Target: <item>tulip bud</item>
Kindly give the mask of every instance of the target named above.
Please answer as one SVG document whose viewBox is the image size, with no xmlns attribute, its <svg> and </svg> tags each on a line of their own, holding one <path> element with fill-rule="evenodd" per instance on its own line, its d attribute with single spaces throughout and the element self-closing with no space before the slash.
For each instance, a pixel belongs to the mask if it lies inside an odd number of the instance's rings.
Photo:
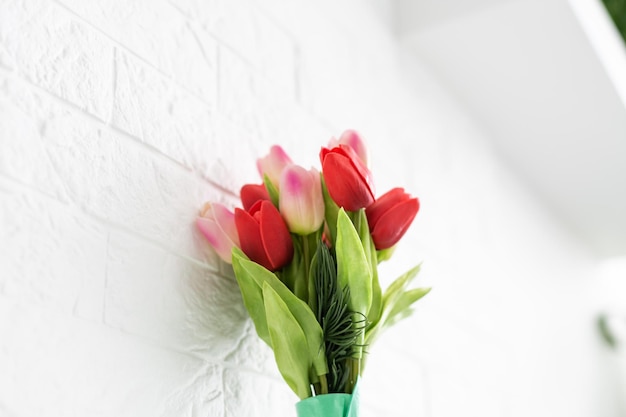
<svg viewBox="0 0 626 417">
<path fill-rule="evenodd" d="M 340 145 L 332 149 L 322 148 L 320 153 L 320 157 L 324 179 L 329 193 L 332 198 L 339 206 L 344 208 L 349 211 L 356 211 L 362 208 L 367 207 L 375 201 L 374 195 L 372 174 L 355 152 L 350 146 L 344 145 Z"/>
<path fill-rule="evenodd" d="M 376 249 L 380 250 L 389 248 L 396 244 L 405 233 L 415 217 L 419 209 L 419 199 L 413 198 L 401 188 L 394 188 L 380 197 L 371 205 L 366 210 L 369 227 Z"/>
<path fill-rule="evenodd" d="M 291 159 L 283 149 L 283 148 L 277 145 L 275 145 L 270 148 L 270 153 L 264 157 L 257 160 L 257 168 L 262 178 L 267 175 L 272 184 L 278 189 L 281 174 L 285 167 L 293 163 Z"/>
<path fill-rule="evenodd" d="M 198 228 L 218 254 L 222 260 L 231 264 L 231 251 L 234 246 L 239 247 L 239 238 L 236 227 L 234 214 L 227 209 L 223 205 L 215 203 L 206 203 L 202 209 L 199 216 L 196 220 L 196 224 Z"/>
<path fill-rule="evenodd" d="M 293 256 L 294 249 L 290 234 L 285 223 L 278 210 L 269 200 L 259 200 L 247 211 L 235 208 L 235 222 L 241 245 L 241 250 L 253 261 L 272 271 L 276 271 L 289 263 Z"/>
<path fill-rule="evenodd" d="M 321 186 L 320 174 L 315 168 L 308 171 L 301 167 L 296 165 L 290 165 L 282 172 L 280 183 L 280 190 L 279 205 L 280 211 L 288 226 L 290 231 L 302 235 L 306 235 L 312 233 L 320 228 L 324 218 L 324 211 L 325 209 Z"/>
<path fill-rule="evenodd" d="M 245 211 L 249 210 L 257 201 L 262 200 L 270 200 L 269 194 L 263 184 L 259 185 L 255 184 L 246 184 L 241 188 L 240 193 L 240 197 Z"/>
<path fill-rule="evenodd" d="M 368 155 L 367 148 L 364 142 L 360 136 L 356 131 L 352 130 L 347 130 L 342 133 L 342 134 L 338 140 L 332 137 L 327 148 L 332 148 L 331 149 L 340 145 L 346 145 L 352 148 L 362 161 L 364 165 L 368 166 Z"/>
</svg>

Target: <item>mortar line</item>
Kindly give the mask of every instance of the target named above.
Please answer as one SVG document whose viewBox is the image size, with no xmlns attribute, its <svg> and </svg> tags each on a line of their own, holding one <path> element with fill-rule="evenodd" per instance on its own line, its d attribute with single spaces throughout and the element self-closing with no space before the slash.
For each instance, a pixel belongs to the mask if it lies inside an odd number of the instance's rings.
<svg viewBox="0 0 626 417">
<path fill-rule="evenodd" d="M 238 193 L 222 186 L 212 179 L 206 178 L 199 174 L 196 170 L 185 165 L 181 162 L 168 155 L 163 153 L 158 149 L 146 143 L 141 139 L 122 129 L 114 125 L 108 123 L 99 117 L 87 111 L 76 104 L 69 101 L 20 76 L 10 72 L 0 67 L 0 73 L 4 73 L 8 78 L 23 84 L 41 94 L 43 94 L 49 98 L 56 101 L 67 109 L 77 113 L 82 117 L 86 118 L 90 123 L 97 127 L 114 134 L 125 138 L 129 142 L 156 157 L 162 159 L 175 166 L 187 175 L 191 175 L 195 179 L 216 189 L 227 194 L 228 196 L 238 198 Z"/>
<path fill-rule="evenodd" d="M 4 172 L 0 172 L 0 177 L 17 186 L 22 190 L 33 194 L 40 198 L 43 198 L 65 207 L 73 214 L 88 218 L 108 228 L 112 231 L 120 232 L 129 235 L 138 240 L 156 247 L 168 253 L 195 265 L 212 273 L 212 274 L 221 278 L 230 280 L 231 278 L 221 273 L 218 269 L 211 266 L 205 262 L 181 253 L 161 242 L 134 230 L 124 225 L 99 216 L 78 206 L 72 202 L 63 202 L 33 186 L 23 182 L 16 178 Z"/>
<path fill-rule="evenodd" d="M 172 75 L 167 73 L 145 58 L 138 53 L 129 48 L 100 28 L 83 17 L 63 3 L 61 0 L 52 0 L 55 4 L 73 17 L 79 20 L 83 24 L 88 26 L 106 38 L 110 42 L 114 44 L 117 48 L 122 50 L 137 59 L 157 72 L 173 84 L 211 109 L 213 108 L 210 102 L 201 96 L 182 85 L 178 83 Z"/>
<path fill-rule="evenodd" d="M 217 110 L 217 104 L 214 106 L 203 98 L 192 91 L 176 82 L 174 78 L 137 53 L 132 50 L 81 16 L 59 0 L 53 0 L 53 2 L 67 13 L 77 19 L 82 23 L 92 28 L 106 38 L 118 48 L 131 55 L 159 73 L 178 88 L 198 100 L 212 111 Z M 225 49 L 244 62 L 254 73 L 265 81 L 274 84 L 272 80 L 268 79 L 266 75 L 252 64 L 248 59 L 227 43 L 200 25 L 200 29 L 218 43 L 218 46 Z M 330 128 L 337 130 L 334 124 L 312 109 L 306 106 L 294 96 L 290 98 L 292 105 L 307 113 L 322 127 L 326 129 Z M 170 1 L 166 2 L 178 13 L 185 18 L 195 20 L 181 10 Z M 222 79 L 218 78 L 218 84 L 216 87 L 216 101 L 219 101 L 219 83 Z M 220 59 L 218 55 L 216 63 L 216 72 L 219 72 Z M 246 131 L 251 132 L 251 129 L 241 126 Z M 267 17 L 267 13 L 258 10 Z M 224 117 L 231 122 L 236 123 L 227 117 Z M 299 88 L 298 84 L 295 88 Z"/>
</svg>

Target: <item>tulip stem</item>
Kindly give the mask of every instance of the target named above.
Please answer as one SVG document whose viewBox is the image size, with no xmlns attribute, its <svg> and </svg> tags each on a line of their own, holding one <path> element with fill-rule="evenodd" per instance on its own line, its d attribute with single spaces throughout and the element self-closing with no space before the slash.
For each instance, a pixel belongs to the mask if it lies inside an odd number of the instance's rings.
<svg viewBox="0 0 626 417">
<path fill-rule="evenodd" d="M 302 236 L 303 250 L 303 255 L 305 266 L 305 277 L 307 278 L 306 285 L 307 283 L 306 288 L 308 288 L 308 282 L 310 278 L 309 276 L 310 268 L 310 260 L 311 262 L 310 254 L 309 239 L 309 235 L 304 235 L 306 236 Z"/>
<path fill-rule="evenodd" d="M 320 378 L 321 390 L 321 394 L 328 394 L 328 384 L 327 380 L 326 375 L 320 375 L 319 378 Z"/>
</svg>

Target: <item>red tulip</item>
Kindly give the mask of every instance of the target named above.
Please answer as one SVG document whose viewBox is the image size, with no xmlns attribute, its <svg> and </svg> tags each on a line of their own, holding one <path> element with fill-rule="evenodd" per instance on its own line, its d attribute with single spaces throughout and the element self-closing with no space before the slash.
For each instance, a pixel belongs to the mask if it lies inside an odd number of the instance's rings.
<svg viewBox="0 0 626 417">
<path fill-rule="evenodd" d="M 332 149 L 322 148 L 320 155 L 323 174 L 329 194 L 337 204 L 349 211 L 356 211 L 362 208 L 367 207 L 375 201 L 374 197 L 373 182 L 371 173 L 357 154 L 350 146 L 344 145 L 340 145 Z"/>
<path fill-rule="evenodd" d="M 214 204 L 206 203 L 201 211 L 199 216 L 196 221 L 197 227 L 206 238 L 217 253 L 225 262 L 231 263 L 231 254 L 232 248 L 239 245 L 239 237 L 236 228 L 234 214 L 221 204 L 213 203 Z"/>
<path fill-rule="evenodd" d="M 264 185 L 250 184 L 246 184 L 241 188 L 240 192 L 240 196 L 244 210 L 248 211 L 257 201 L 262 200 L 270 200 L 270 197 Z"/>
<path fill-rule="evenodd" d="M 260 264 L 271 271 L 276 271 L 289 263 L 293 256 L 294 248 L 288 229 L 278 210 L 269 200 L 259 200 L 247 211 L 240 209 L 235 209 L 235 220 L 242 251 L 253 261 Z"/>
<path fill-rule="evenodd" d="M 380 250 L 389 248 L 399 241 L 405 233 L 415 217 L 419 209 L 419 199 L 413 198 L 401 188 L 394 188 L 380 197 L 371 205 L 366 210 L 366 214 L 370 230 L 376 249 Z"/>
</svg>

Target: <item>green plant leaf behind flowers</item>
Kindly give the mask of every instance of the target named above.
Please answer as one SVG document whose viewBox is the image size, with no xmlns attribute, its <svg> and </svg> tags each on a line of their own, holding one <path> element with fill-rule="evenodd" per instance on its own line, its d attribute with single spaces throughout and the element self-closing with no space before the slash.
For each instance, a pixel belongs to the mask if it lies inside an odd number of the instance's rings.
<svg viewBox="0 0 626 417">
<path fill-rule="evenodd" d="M 385 261 L 390 259 L 395 251 L 396 245 L 393 246 L 389 248 L 377 251 L 377 259 L 378 263 Z"/>
<path fill-rule="evenodd" d="M 241 287 L 244 295 L 244 303 L 255 324 L 260 337 L 265 340 L 259 330 L 259 322 L 261 331 L 266 330 L 277 317 L 266 317 L 266 312 L 263 306 L 263 286 L 266 282 L 280 297 L 305 333 L 308 350 L 308 357 L 312 363 L 316 375 L 324 375 L 329 371 L 326 362 L 322 328 L 317 321 L 315 315 L 308 305 L 291 292 L 284 283 L 280 281 L 276 275 L 260 265 L 250 260 L 239 250 L 233 250 L 233 265 L 237 264 L 235 271 L 238 281 L 246 284 L 246 288 Z M 252 305 L 247 304 L 244 291 L 250 294 L 249 298 Z M 252 288 L 251 281 L 257 288 Z M 256 298 L 260 292 L 261 299 Z M 267 343 L 272 347 L 274 345 Z"/>
<path fill-rule="evenodd" d="M 371 274 L 372 301 L 367 314 L 368 325 L 375 325 L 379 320 L 382 313 L 382 290 L 379 282 L 378 271 L 378 261 L 376 248 L 370 233 L 369 227 L 364 209 L 362 209 L 354 215 L 354 221 L 355 227 L 358 232 L 364 252 L 370 268 Z"/>
<path fill-rule="evenodd" d="M 390 327 L 402 319 L 408 317 L 413 311 L 410 307 L 417 301 L 427 294 L 432 289 L 428 288 L 415 288 L 404 292 L 397 298 L 395 303 L 392 307 L 385 320 L 384 327 Z"/>
<path fill-rule="evenodd" d="M 308 291 L 307 274 L 304 257 L 302 251 L 302 244 L 299 236 L 292 235 L 292 239 L 294 246 L 294 254 L 291 262 L 287 266 L 283 268 L 279 275 L 281 280 L 289 289 L 292 292 L 301 299 L 305 301 L 308 300 Z"/>
<path fill-rule="evenodd" d="M 278 208 L 279 206 L 279 192 L 277 188 L 276 188 L 269 178 L 269 177 L 266 173 L 263 177 L 263 181 L 266 189 L 267 190 L 270 197 L 270 199 L 273 205 Z"/>
<path fill-rule="evenodd" d="M 341 288 L 350 288 L 350 297 L 348 306 L 350 310 L 360 314 L 366 316 L 369 309 L 372 303 L 372 279 L 370 266 L 358 233 L 350 219 L 343 208 L 338 211 L 337 222 L 336 257 L 337 257 L 337 279 Z"/>
<path fill-rule="evenodd" d="M 371 344 L 380 333 L 384 327 L 388 327 L 400 319 L 396 317 L 397 320 L 390 322 L 388 320 L 393 312 L 395 316 L 408 307 L 403 308 L 401 307 L 413 298 L 411 297 L 417 297 L 412 301 L 407 304 L 410 305 L 422 297 L 431 289 L 427 288 L 422 288 L 414 290 L 405 291 L 406 288 L 417 275 L 420 271 L 421 265 L 417 265 L 399 277 L 388 287 L 383 296 L 382 303 L 382 310 L 378 321 L 368 328 L 366 335 L 366 343 Z M 416 296 L 419 292 L 423 292 L 419 297 Z M 405 296 L 406 292 L 410 294 Z M 398 302 L 402 299 L 401 303 Z"/>
<path fill-rule="evenodd" d="M 304 331 L 286 304 L 268 282 L 264 282 L 262 292 L 264 300 L 265 315 L 272 318 L 267 323 L 277 365 L 285 381 L 301 400 L 311 396 L 311 389 L 309 381 L 309 369 L 311 364 L 306 337 Z"/>
<path fill-rule="evenodd" d="M 396 299 L 397 299 L 407 286 L 418 274 L 421 268 L 421 264 L 419 264 L 403 274 L 390 284 L 385 292 L 383 297 L 383 301 L 384 309 L 388 311 L 389 308 L 394 304 Z"/>
<path fill-rule="evenodd" d="M 322 194 L 323 194 L 325 209 L 325 218 L 328 228 L 330 235 L 328 237 L 334 248 L 337 235 L 337 219 L 338 213 L 340 208 L 332 198 L 329 193 L 324 179 L 322 173 L 321 176 Z"/>
</svg>

